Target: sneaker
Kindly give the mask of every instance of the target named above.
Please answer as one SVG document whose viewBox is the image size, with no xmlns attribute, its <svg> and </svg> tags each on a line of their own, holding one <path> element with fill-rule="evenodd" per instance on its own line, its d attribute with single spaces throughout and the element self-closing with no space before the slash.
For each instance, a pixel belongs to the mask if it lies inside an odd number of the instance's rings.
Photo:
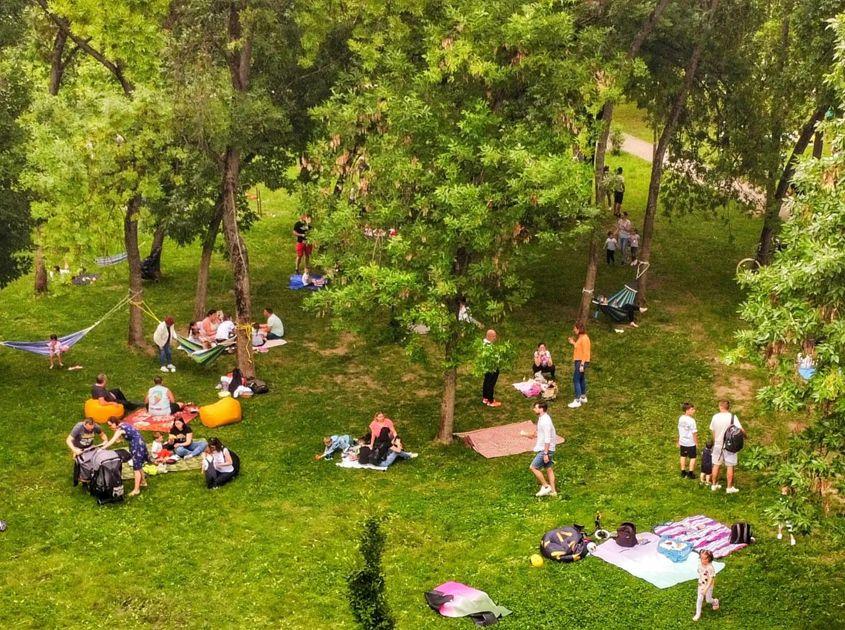
<svg viewBox="0 0 845 630">
<path fill-rule="evenodd" d="M 685 470 L 681 470 L 680 472 L 680 476 L 683 478 L 687 478 L 687 473 Z"/>
<path fill-rule="evenodd" d="M 580 398 L 580 402 L 585 405 L 588 401 L 588 399 L 586 395 L 582 395 Z"/>
<path fill-rule="evenodd" d="M 722 488 L 722 485 L 720 484 L 712 484 L 711 487 L 711 491 L 716 491 Z"/>
<path fill-rule="evenodd" d="M 691 619 L 696 622 L 700 620 L 700 614 L 697 614 Z"/>
<path fill-rule="evenodd" d="M 482 404 L 487 405 L 489 405 L 490 401 L 488 399 L 484 398 L 482 400 Z"/>
<path fill-rule="evenodd" d="M 630 326 L 636 328 L 640 327 L 639 326 L 636 322 L 630 322 Z"/>
<path fill-rule="evenodd" d="M 412 453 L 409 453 L 410 458 L 413 459 L 418 457 L 418 453 L 414 452 L 410 452 Z"/>
<path fill-rule="evenodd" d="M 570 403 L 568 405 L 569 408 L 578 408 L 580 407 L 582 403 L 579 399 L 575 399 Z"/>
<path fill-rule="evenodd" d="M 499 401 L 494 400 L 487 402 L 487 406 L 492 407 L 499 407 L 503 404 Z"/>
<path fill-rule="evenodd" d="M 170 364 L 167 367 L 171 373 L 176 371 L 176 367 L 172 364 Z"/>
<path fill-rule="evenodd" d="M 169 371 L 167 367 L 165 366 L 161 366 L 160 369 L 160 371 L 164 372 L 168 372 Z"/>
<path fill-rule="evenodd" d="M 726 494 L 734 494 L 739 492 L 739 489 L 735 487 L 728 487 L 726 490 Z"/>
<path fill-rule="evenodd" d="M 714 598 L 713 602 L 712 603 L 712 610 L 716 611 L 719 610 L 720 605 L 719 600 Z"/>
<path fill-rule="evenodd" d="M 545 486 L 541 486 L 541 487 L 535 495 L 537 497 L 542 497 L 550 495 L 551 491 L 551 490 L 550 486 L 543 485 Z"/>
</svg>

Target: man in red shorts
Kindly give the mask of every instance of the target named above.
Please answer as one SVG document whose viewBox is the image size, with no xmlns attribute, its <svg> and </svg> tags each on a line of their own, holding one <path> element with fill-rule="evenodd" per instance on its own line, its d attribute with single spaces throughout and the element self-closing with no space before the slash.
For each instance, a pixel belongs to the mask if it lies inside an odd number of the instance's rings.
<svg viewBox="0 0 845 630">
<path fill-rule="evenodd" d="M 293 233 L 296 238 L 296 256 L 295 273 L 300 275 L 301 271 L 300 267 L 303 257 L 305 260 L 304 268 L 309 267 L 311 253 L 314 246 L 307 242 L 308 234 L 311 228 L 311 220 L 309 214 L 303 213 L 293 227 Z"/>
</svg>

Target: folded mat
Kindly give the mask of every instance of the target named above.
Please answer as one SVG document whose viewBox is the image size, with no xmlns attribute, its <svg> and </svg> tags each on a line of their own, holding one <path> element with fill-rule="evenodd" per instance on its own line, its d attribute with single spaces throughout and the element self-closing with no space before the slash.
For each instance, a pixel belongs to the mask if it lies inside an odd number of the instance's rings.
<svg viewBox="0 0 845 630">
<path fill-rule="evenodd" d="M 201 469 L 203 456 L 195 456 L 187 459 L 181 459 L 172 464 L 164 464 L 167 473 L 188 471 Z M 130 462 L 125 462 L 122 467 L 121 472 L 122 479 L 126 480 L 130 480 L 134 479 L 134 472 Z M 155 467 L 156 464 L 149 464 Z"/>
<path fill-rule="evenodd" d="M 597 547 L 591 554 L 623 569 L 636 577 L 643 579 L 659 588 L 667 588 L 686 581 L 696 580 L 699 563 L 699 556 L 692 552 L 684 562 L 676 563 L 657 551 L 660 537 L 650 532 L 637 535 L 638 545 L 629 548 L 618 545 L 614 539 L 610 539 Z M 724 563 L 714 561 L 713 564 L 717 573 L 724 568 Z"/>
<path fill-rule="evenodd" d="M 295 290 L 304 289 L 314 291 L 323 288 L 324 285 L 316 286 L 312 284 L 306 285 L 303 284 L 301 274 L 292 274 L 289 279 L 289 289 Z M 321 281 L 323 276 L 311 275 L 312 281 Z"/>
<path fill-rule="evenodd" d="M 496 605 L 487 593 L 458 582 L 447 582 L 424 594 L 429 607 L 446 617 L 459 617 L 468 616 L 474 620 L 477 625 L 486 626 L 495 624 L 499 618 L 508 615 L 511 611 L 501 606 Z"/>
<path fill-rule="evenodd" d="M 456 433 L 455 436 L 460 437 L 468 446 L 487 458 L 513 455 L 532 451 L 536 439 L 520 435 L 520 431 L 532 434 L 535 429 L 535 424 L 529 421 L 493 427 L 468 432 Z M 564 439 L 557 437 L 557 444 L 561 443 Z"/>
<path fill-rule="evenodd" d="M 722 558 L 747 545 L 743 544 L 730 544 L 730 537 L 731 531 L 729 527 L 715 520 L 703 515 L 697 515 L 685 518 L 677 522 L 671 522 L 655 527 L 654 532 L 659 536 L 666 536 L 678 540 L 692 543 L 694 550 L 699 552 L 705 550 L 711 551 L 715 558 Z"/>
<path fill-rule="evenodd" d="M 186 423 L 190 423 L 199 413 L 198 407 L 191 405 L 186 405 L 180 413 L 164 416 L 153 416 L 143 407 L 134 411 L 123 419 L 123 421 L 142 431 L 151 431 L 168 432 L 176 418 L 181 417 Z"/>
<path fill-rule="evenodd" d="M 343 468 L 364 469 L 374 470 L 381 471 L 386 471 L 388 467 L 369 465 L 371 464 L 360 464 L 357 460 L 353 460 L 345 458 L 341 458 L 341 460 L 336 465 Z"/>
</svg>

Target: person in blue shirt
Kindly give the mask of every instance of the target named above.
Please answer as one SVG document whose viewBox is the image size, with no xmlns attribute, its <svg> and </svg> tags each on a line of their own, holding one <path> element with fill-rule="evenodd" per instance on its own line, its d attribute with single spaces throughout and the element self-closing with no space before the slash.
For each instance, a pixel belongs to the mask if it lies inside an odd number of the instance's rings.
<svg viewBox="0 0 845 630">
<path fill-rule="evenodd" d="M 324 448 L 324 453 L 315 455 L 315 460 L 327 459 L 331 459 L 334 454 L 339 451 L 341 455 L 350 449 L 355 442 L 354 438 L 349 435 L 333 435 L 323 438 Z"/>
</svg>

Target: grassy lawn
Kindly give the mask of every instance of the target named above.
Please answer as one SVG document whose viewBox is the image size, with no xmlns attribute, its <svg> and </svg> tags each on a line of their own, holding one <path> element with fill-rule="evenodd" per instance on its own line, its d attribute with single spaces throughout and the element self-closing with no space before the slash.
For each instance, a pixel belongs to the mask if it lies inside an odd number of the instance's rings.
<svg viewBox="0 0 845 630">
<path fill-rule="evenodd" d="M 739 495 L 713 493 L 678 477 L 675 441 L 679 404 L 686 399 L 698 403 L 700 427 L 707 427 L 717 395 L 730 395 L 753 443 L 784 440 L 787 419 L 762 412 L 752 398 L 762 375 L 750 369 L 728 370 L 716 362 L 717 351 L 730 343 L 740 294 L 732 279 L 736 261 L 752 253 L 759 225 L 743 216 L 659 218 L 650 307 L 639 330 L 617 334 L 604 323 L 591 324 L 594 357 L 589 404 L 580 410 L 566 409 L 569 380 L 550 414 L 568 443 L 557 452 L 561 495 L 555 500 L 535 499 L 528 455 L 487 461 L 458 443 L 446 449 L 432 445 L 439 408 L 439 374 L 409 362 L 394 346 L 369 347 L 300 309 L 303 294 L 286 289 L 293 263 L 291 233 L 295 205 L 286 194 L 263 192 L 264 219 L 248 234 L 255 310 L 271 303 L 285 322 L 289 345 L 256 357 L 259 375 L 270 384 L 271 393 L 245 402 L 244 423 L 211 431 L 198 425 L 198 436 L 216 435 L 242 455 L 243 475 L 232 484 L 215 492 L 206 491 L 197 473 L 178 473 L 150 478 L 150 489 L 124 505 L 101 507 L 70 483 L 72 465 L 63 440 L 80 413 L 96 373 L 102 370 L 131 397 L 140 398 L 157 372 L 155 359 L 125 351 L 125 312 L 94 330 L 67 358 L 84 370 L 49 372 L 46 359 L 0 348 L 0 400 L 5 408 L 0 423 L 0 515 L 10 526 L 0 539 L 0 627 L 186 627 L 351 628 L 344 577 L 358 560 L 355 548 L 359 524 L 372 513 L 388 514 L 387 593 L 400 628 L 470 628 L 470 622 L 441 619 L 424 604 L 423 592 L 449 579 L 484 589 L 500 604 L 514 610 L 502 628 L 675 628 L 687 625 L 694 609 L 695 585 L 691 582 L 662 591 L 598 559 L 532 569 L 528 561 L 546 530 L 574 522 L 591 525 L 594 511 L 601 510 L 609 527 L 630 519 L 643 531 L 665 521 L 702 513 L 729 523 L 744 519 L 754 526 L 759 543 L 728 558 L 716 588 L 723 610 L 705 614 L 700 627 L 759 628 L 842 627 L 845 554 L 822 535 L 803 539 L 793 549 L 779 540 L 761 512 L 777 494 L 745 469 L 738 472 Z M 500 410 L 480 406 L 480 383 L 467 373 L 460 377 L 456 415 L 459 431 L 533 418 L 529 402 L 509 386 L 528 375 L 533 345 L 546 340 L 565 374 L 569 351 L 564 347 L 581 288 L 585 255 L 580 243 L 552 252 L 535 273 L 537 299 L 495 327 L 522 353 L 523 365 L 499 379 Z M 0 292 L 3 339 L 29 339 L 76 330 L 95 320 L 124 294 L 124 266 L 107 269 L 95 286 L 63 289 L 45 299 L 32 298 L 29 277 Z M 312 459 L 323 435 L 335 432 L 361 433 L 375 410 L 387 411 L 418 458 L 383 473 L 345 470 Z M 167 244 L 163 258 L 164 280 L 147 288 L 146 300 L 158 314 L 173 314 L 182 327 L 191 313 L 198 249 Z M 232 366 L 229 357 L 206 369 L 178 356 L 178 372 L 165 379 L 180 399 L 214 402 L 216 376 Z M 645 197 L 646 164 L 623 155 L 628 184 L 627 208 L 639 222 Z M 218 255 L 210 282 L 211 304 L 231 309 L 230 271 Z M 598 289 L 611 294 L 632 278 L 631 268 L 600 269 Z"/>
<path fill-rule="evenodd" d="M 618 104 L 614 107 L 613 124 L 621 127 L 623 131 L 648 142 L 653 142 L 653 131 L 646 116 L 646 112 L 639 109 L 635 103 L 623 102 Z"/>
</svg>

